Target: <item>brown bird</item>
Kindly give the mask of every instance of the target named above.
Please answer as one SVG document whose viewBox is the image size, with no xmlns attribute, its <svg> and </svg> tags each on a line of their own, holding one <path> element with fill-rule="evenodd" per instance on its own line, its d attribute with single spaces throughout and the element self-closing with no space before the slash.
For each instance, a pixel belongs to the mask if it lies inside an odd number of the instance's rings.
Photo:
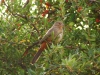
<svg viewBox="0 0 100 75">
<path fill-rule="evenodd" d="M 63 27 L 64 25 L 62 21 L 56 21 L 53 25 L 46 33 L 42 39 L 41 39 L 39 43 L 40 43 L 40 47 L 38 51 L 35 55 L 32 61 L 32 64 L 34 64 L 37 60 L 41 54 L 47 47 L 49 45 L 52 43 L 56 44 L 56 43 L 60 42 L 63 36 Z"/>
</svg>

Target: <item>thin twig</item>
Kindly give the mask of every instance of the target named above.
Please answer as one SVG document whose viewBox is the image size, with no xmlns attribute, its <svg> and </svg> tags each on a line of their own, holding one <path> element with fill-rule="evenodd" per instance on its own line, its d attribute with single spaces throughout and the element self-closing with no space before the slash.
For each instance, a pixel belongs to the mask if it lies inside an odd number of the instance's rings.
<svg viewBox="0 0 100 75">
<path fill-rule="evenodd" d="M 25 8 L 29 2 L 29 0 L 27 0 L 23 8 Z"/>
<path fill-rule="evenodd" d="M 11 12 L 13 16 L 18 16 L 27 20 L 27 17 L 24 15 L 19 14 L 15 13 L 13 13 Z"/>
<path fill-rule="evenodd" d="M 32 24 L 31 22 L 31 24 L 37 32 L 39 34 L 40 34 L 38 29 L 36 28 L 35 24 Z"/>
<path fill-rule="evenodd" d="M 96 56 L 93 58 L 96 59 L 99 57 L 100 57 L 100 54 Z"/>
</svg>

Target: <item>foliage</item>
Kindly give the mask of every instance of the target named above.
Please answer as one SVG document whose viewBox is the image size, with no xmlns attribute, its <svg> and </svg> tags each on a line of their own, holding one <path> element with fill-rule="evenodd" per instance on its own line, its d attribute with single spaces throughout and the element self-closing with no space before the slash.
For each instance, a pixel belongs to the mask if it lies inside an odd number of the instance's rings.
<svg viewBox="0 0 100 75">
<path fill-rule="evenodd" d="M 0 56 L 0 74 L 3 75 L 100 75 L 100 24 L 100 1 L 98 0 L 1 0 L 0 5 Z M 56 20 L 61 20 L 65 23 L 64 30 L 64 34 L 63 39 L 60 43 L 56 45 L 52 44 L 51 47 L 44 51 L 38 61 L 33 65 L 30 64 L 31 61 L 34 55 L 37 51 L 39 47 L 37 44 L 30 49 L 28 55 L 23 58 L 21 58 L 25 50 L 34 42 L 35 42 L 41 38 L 45 33 L 52 25 Z"/>
</svg>

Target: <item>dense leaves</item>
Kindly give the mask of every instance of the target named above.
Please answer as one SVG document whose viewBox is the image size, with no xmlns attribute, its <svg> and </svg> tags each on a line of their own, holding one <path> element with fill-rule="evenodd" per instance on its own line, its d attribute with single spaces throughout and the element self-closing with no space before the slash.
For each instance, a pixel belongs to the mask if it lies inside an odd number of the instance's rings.
<svg viewBox="0 0 100 75">
<path fill-rule="evenodd" d="M 0 0 L 0 74 L 3 75 L 100 75 L 100 1 L 98 0 Z M 64 23 L 64 34 L 63 39 L 60 43 L 56 45 L 52 44 L 48 49 L 44 51 L 38 61 L 33 65 L 30 64 L 31 61 L 34 55 L 37 51 L 39 48 L 38 40 L 42 38 L 42 37 L 45 33 L 52 25 L 56 20 L 62 20 Z M 29 51 L 27 55 L 23 58 L 22 56 L 25 50 Z"/>
</svg>

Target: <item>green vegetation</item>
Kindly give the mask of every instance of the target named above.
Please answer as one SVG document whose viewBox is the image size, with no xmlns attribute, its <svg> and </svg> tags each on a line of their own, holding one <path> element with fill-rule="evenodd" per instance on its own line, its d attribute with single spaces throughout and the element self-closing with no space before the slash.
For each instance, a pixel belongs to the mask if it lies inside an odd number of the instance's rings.
<svg viewBox="0 0 100 75">
<path fill-rule="evenodd" d="M 0 5 L 0 75 L 100 75 L 100 0 L 1 0 Z M 62 20 L 65 24 L 64 29 L 64 34 L 63 39 L 60 43 L 56 45 L 52 44 L 51 47 L 44 51 L 38 61 L 33 65 L 30 64 L 31 61 L 34 55 L 37 51 L 39 48 L 39 44 L 32 45 L 37 42 L 53 24 L 53 23 L 58 20 Z M 28 48 L 29 52 L 26 56 L 22 58 L 23 53 Z"/>
</svg>

